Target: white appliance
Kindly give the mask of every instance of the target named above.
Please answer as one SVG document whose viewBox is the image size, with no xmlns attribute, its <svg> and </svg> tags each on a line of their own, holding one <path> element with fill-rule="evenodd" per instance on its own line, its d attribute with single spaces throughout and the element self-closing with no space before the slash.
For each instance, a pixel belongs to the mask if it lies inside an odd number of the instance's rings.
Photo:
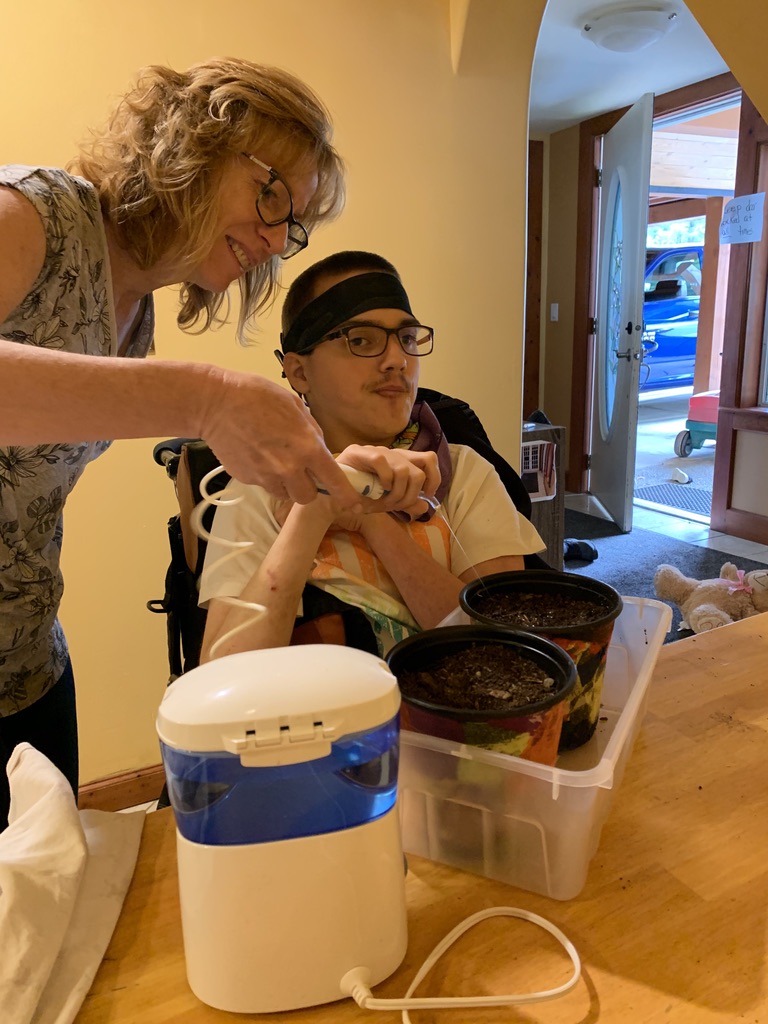
<svg viewBox="0 0 768 1024">
<path fill-rule="evenodd" d="M 407 944 L 403 858 L 396 804 L 400 698 L 395 678 L 381 659 L 361 651 L 330 645 L 305 645 L 241 653 L 212 661 L 179 678 L 168 689 L 158 711 L 157 726 L 176 824 L 180 898 L 187 976 L 195 996 L 215 1008 L 242 1013 L 285 1011 L 342 999 L 338 983 L 347 971 L 360 965 L 370 968 L 372 986 L 389 976 L 402 962 Z"/>
</svg>

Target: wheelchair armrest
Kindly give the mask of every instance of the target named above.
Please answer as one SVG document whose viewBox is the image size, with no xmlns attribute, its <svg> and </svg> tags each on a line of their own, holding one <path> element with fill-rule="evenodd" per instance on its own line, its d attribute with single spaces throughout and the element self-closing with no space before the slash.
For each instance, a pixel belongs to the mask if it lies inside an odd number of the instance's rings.
<svg viewBox="0 0 768 1024">
<path fill-rule="evenodd" d="M 175 479 L 177 466 L 183 446 L 199 439 L 195 438 L 173 438 L 160 442 L 153 447 L 153 459 L 157 464 L 165 467 L 169 477 Z"/>
</svg>

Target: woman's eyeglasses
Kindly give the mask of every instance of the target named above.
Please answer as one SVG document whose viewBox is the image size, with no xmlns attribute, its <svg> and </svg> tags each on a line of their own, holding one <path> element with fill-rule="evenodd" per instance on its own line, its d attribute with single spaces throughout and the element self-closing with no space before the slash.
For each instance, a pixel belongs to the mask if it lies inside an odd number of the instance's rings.
<svg viewBox="0 0 768 1024">
<path fill-rule="evenodd" d="M 277 226 L 287 222 L 288 226 L 285 248 L 279 256 L 285 260 L 290 258 L 307 247 L 309 240 L 308 232 L 303 225 L 296 220 L 293 214 L 293 200 L 289 188 L 280 176 L 278 172 L 250 154 L 242 152 L 243 156 L 262 169 L 269 175 L 267 182 L 263 184 L 256 198 L 256 209 L 263 222 L 269 226 Z"/>
</svg>

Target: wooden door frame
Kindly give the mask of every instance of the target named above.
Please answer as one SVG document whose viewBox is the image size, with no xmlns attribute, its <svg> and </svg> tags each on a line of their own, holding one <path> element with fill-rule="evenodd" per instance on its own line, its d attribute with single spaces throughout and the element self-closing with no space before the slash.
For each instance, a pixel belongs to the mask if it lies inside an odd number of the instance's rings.
<svg viewBox="0 0 768 1024">
<path fill-rule="evenodd" d="M 717 447 L 711 519 L 711 529 L 765 544 L 768 537 L 768 516 L 735 508 L 731 505 L 738 431 L 768 433 L 768 408 L 758 406 L 761 362 L 766 315 L 766 280 L 768 276 L 768 239 L 764 233 L 761 241 L 732 246 L 727 301 L 726 342 L 724 346 L 717 432 Z M 747 195 L 768 190 L 768 126 L 745 93 L 742 99 L 735 195 Z"/>
<path fill-rule="evenodd" d="M 625 107 L 582 122 L 580 126 L 577 195 L 577 233 L 574 308 L 571 408 L 569 431 L 569 454 L 565 477 L 566 490 L 581 494 L 587 491 L 592 392 L 592 371 L 595 337 L 590 332 L 590 320 L 595 317 L 596 229 L 599 204 L 596 171 L 599 148 L 602 137 L 615 125 L 629 108 Z M 732 73 L 725 74 L 655 97 L 654 104 L 654 117 L 681 111 L 698 104 L 724 99 L 741 89 Z"/>
<path fill-rule="evenodd" d="M 523 420 L 539 407 L 541 346 L 542 249 L 544 158 L 544 142 L 529 139 L 528 149 L 527 234 L 526 284 L 522 412 Z"/>
</svg>

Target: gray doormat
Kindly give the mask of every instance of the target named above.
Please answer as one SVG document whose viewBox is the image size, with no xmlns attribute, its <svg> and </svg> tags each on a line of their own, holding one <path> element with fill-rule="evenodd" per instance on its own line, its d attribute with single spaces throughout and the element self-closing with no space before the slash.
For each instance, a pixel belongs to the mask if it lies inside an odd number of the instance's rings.
<svg viewBox="0 0 768 1024">
<path fill-rule="evenodd" d="M 711 516 L 711 493 L 702 489 L 695 488 L 688 484 L 677 484 L 671 483 L 639 488 L 634 491 L 634 496 L 639 499 L 648 501 L 668 507 L 692 512 L 707 516 Z"/>
</svg>

